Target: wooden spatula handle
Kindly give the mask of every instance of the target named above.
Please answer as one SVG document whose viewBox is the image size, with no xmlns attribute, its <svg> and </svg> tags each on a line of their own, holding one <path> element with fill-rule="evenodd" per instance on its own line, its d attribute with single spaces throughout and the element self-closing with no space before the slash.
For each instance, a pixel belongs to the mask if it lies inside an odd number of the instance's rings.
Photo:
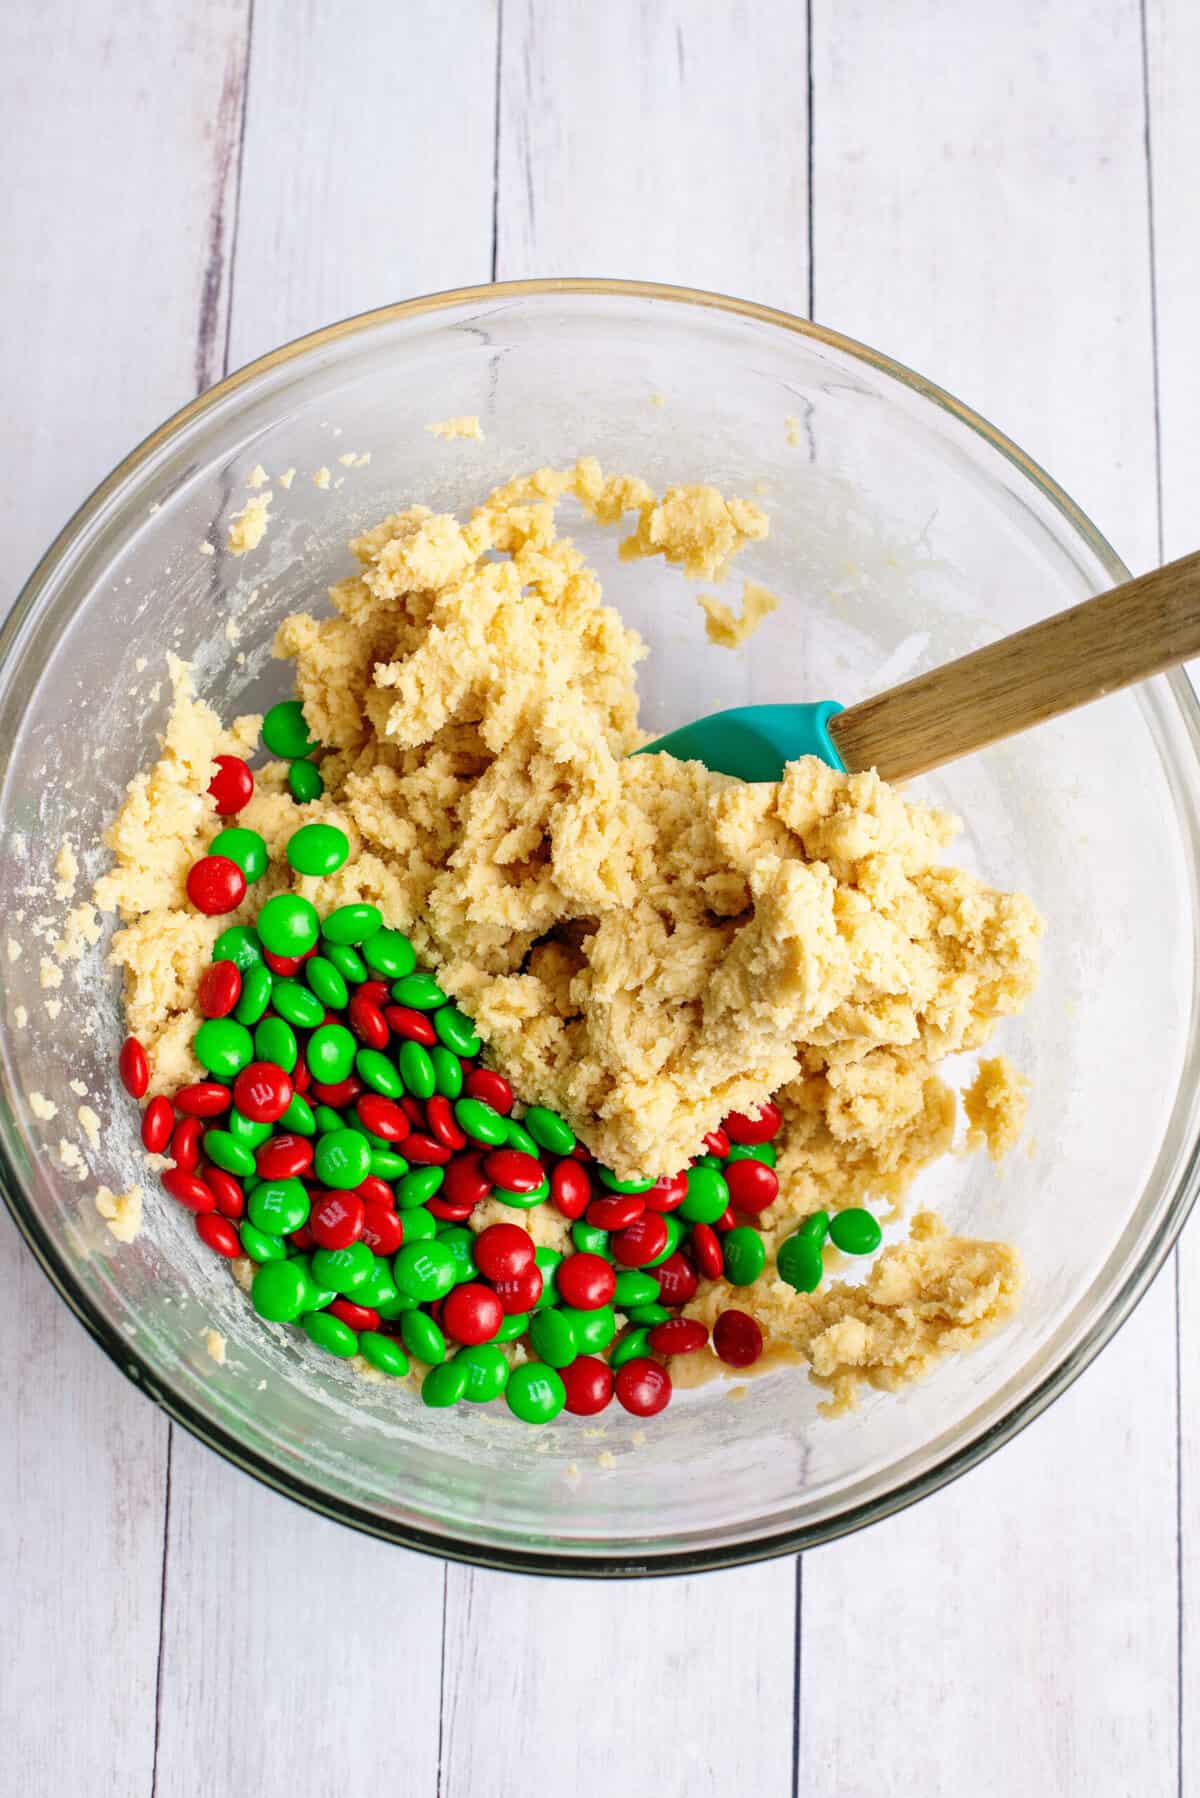
<svg viewBox="0 0 1200 1798">
<path fill-rule="evenodd" d="M 853 771 L 874 767 L 887 780 L 898 780 L 923 773 L 1200 654 L 1200 555 L 1198 551 L 1006 638 L 842 711 L 828 727 L 846 766 Z"/>
</svg>

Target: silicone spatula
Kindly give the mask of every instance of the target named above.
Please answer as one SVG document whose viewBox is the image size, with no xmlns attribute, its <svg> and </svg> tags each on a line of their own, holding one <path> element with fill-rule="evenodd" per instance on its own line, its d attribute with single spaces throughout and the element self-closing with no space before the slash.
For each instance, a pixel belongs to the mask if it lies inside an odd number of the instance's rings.
<svg viewBox="0 0 1200 1798">
<path fill-rule="evenodd" d="M 921 774 L 1200 655 L 1200 552 L 1196 552 L 847 709 L 834 702 L 755 705 L 714 713 L 654 741 L 638 753 L 664 752 L 752 782 L 779 780 L 786 763 L 806 755 L 817 756 L 836 769 L 851 772 L 872 768 L 890 782 Z"/>
</svg>

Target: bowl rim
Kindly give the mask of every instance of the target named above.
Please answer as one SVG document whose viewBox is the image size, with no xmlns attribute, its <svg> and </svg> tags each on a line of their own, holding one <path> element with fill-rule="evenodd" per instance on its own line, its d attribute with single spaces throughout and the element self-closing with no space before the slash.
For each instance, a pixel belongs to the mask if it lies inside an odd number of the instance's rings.
<svg viewBox="0 0 1200 1798">
<path fill-rule="evenodd" d="M 1025 1428 L 1073 1383 L 1136 1308 L 1170 1253 L 1200 1191 L 1200 1139 L 1186 1153 L 1171 1203 L 1149 1243 L 1098 1316 L 1053 1369 L 981 1433 L 894 1488 L 811 1525 L 790 1528 L 745 1541 L 671 1552 L 565 1552 L 460 1540 L 410 1525 L 386 1522 L 352 1500 L 333 1499 L 302 1477 L 281 1471 L 168 1389 L 79 1286 L 52 1235 L 22 1202 L 20 1178 L 0 1138 L 0 1192 L 19 1232 L 58 1294 L 117 1368 L 169 1416 L 228 1462 L 311 1511 L 386 1541 L 446 1560 L 508 1572 L 589 1578 L 666 1576 L 751 1564 L 820 1545 L 898 1513 L 962 1476 Z M 265 373 L 379 326 L 469 304 L 557 295 L 655 300 L 717 311 L 789 331 L 864 363 L 957 419 L 1018 470 L 1062 516 L 1117 585 L 1130 572 L 1087 515 L 1032 457 L 979 413 L 908 366 L 860 341 L 781 309 L 712 291 L 685 286 L 605 277 L 574 276 L 534 278 L 448 289 L 360 312 L 297 337 L 248 362 L 185 404 L 134 446 L 75 509 L 31 571 L 0 627 L 0 673 L 4 668 L 22 625 L 78 538 L 118 488 L 161 448 L 204 414 Z M 1200 762 L 1200 702 L 1184 671 L 1175 668 L 1164 678 L 1188 738 Z"/>
</svg>

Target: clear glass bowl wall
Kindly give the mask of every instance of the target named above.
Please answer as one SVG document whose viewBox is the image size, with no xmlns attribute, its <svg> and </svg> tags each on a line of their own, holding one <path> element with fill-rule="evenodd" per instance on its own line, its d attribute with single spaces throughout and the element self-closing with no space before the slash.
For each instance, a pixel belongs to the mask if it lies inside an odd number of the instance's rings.
<svg viewBox="0 0 1200 1798">
<path fill-rule="evenodd" d="M 713 1565 L 803 1546 L 895 1508 L 960 1470 L 1034 1414 L 1113 1329 L 1159 1264 L 1192 1199 L 1196 1134 L 1194 971 L 1197 769 L 1194 706 L 1185 683 L 1156 682 L 914 784 L 913 794 L 950 807 L 966 821 L 956 855 L 996 883 L 1027 889 L 1048 917 L 1043 985 L 1024 1018 L 1004 1024 L 995 1040 L 1034 1081 L 1028 1140 L 999 1174 L 980 1157 L 951 1157 L 921 1177 L 913 1197 L 962 1230 L 1016 1241 L 1028 1271 L 1020 1316 L 981 1348 L 899 1395 L 870 1394 L 852 1416 L 825 1421 L 803 1372 L 785 1368 L 749 1382 L 740 1403 L 717 1381 L 644 1426 L 613 1407 L 596 1427 L 568 1417 L 537 1433 L 495 1407 L 431 1413 L 391 1385 L 367 1383 L 287 1329 L 266 1326 L 140 1164 L 136 1111 L 116 1083 L 120 994 L 100 948 L 47 994 L 31 922 L 52 912 L 53 858 L 68 836 L 91 874 L 104 860 L 96 845 L 129 779 L 153 753 L 169 709 L 168 653 L 192 662 L 200 692 L 229 717 L 287 694 L 289 670 L 269 657 L 276 624 L 351 569 L 345 541 L 358 528 L 411 501 L 463 511 L 516 471 L 590 455 L 658 485 L 704 479 L 761 501 L 773 527 L 739 569 L 782 594 L 782 609 L 735 655 L 707 644 L 693 586 L 671 568 L 617 561 L 616 537 L 569 517 L 621 609 L 652 646 L 640 677 L 645 723 L 657 731 L 730 703 L 833 697 L 848 702 L 1081 599 L 1122 576 L 1113 553 L 1034 467 L 947 397 L 871 353 L 786 318 L 665 291 L 550 285 L 469 294 L 350 322 L 237 376 L 136 452 L 62 534 L 6 628 L 0 670 L 0 836 L 16 961 L 0 956 L 4 1097 L 0 1133 L 7 1196 L 28 1239 L 88 1327 L 133 1377 L 222 1452 L 306 1502 L 378 1533 L 472 1559 L 593 1574 Z M 260 550 L 237 560 L 224 551 L 225 525 L 255 464 L 297 471 Z M 56 1144 L 74 1131 L 74 1079 L 84 1079 L 105 1125 L 86 1185 L 57 1165 Z M 132 1246 L 115 1245 L 89 1201 L 100 1180 L 118 1191 L 135 1179 L 146 1187 L 146 1229 Z M 460 412 L 479 415 L 486 441 L 439 442 L 424 427 Z M 32 1089 L 59 1106 L 50 1126 L 30 1116 Z M 205 1353 L 207 1328 L 228 1338 L 224 1368 Z"/>
</svg>

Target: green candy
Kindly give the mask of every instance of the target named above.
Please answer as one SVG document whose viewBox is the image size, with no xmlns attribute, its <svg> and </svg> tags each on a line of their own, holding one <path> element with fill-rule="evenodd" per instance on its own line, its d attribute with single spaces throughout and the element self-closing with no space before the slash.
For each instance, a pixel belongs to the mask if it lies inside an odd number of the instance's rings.
<svg viewBox="0 0 1200 1798">
<path fill-rule="evenodd" d="M 549 1366 L 537 1363 L 525 1363 L 511 1370 L 504 1394 L 509 1410 L 522 1421 L 537 1425 L 548 1423 L 560 1414 L 566 1402 L 565 1388 L 559 1373 Z"/>
<path fill-rule="evenodd" d="M 757 1145 L 732 1145 L 726 1158 L 728 1162 L 744 1159 L 756 1159 L 773 1168 L 776 1164 L 776 1150 L 773 1143 L 769 1142 Z"/>
<path fill-rule="evenodd" d="M 522 1314 L 509 1314 L 503 1318 L 500 1328 L 493 1339 L 493 1343 L 506 1343 L 517 1339 L 524 1335 L 529 1327 L 531 1313 Z"/>
<path fill-rule="evenodd" d="M 307 900 L 295 894 L 282 893 L 268 900 L 258 914 L 257 925 L 259 936 L 266 949 L 277 956 L 286 957 L 304 956 L 316 944 L 319 934 L 319 918 L 314 906 Z"/>
<path fill-rule="evenodd" d="M 285 1246 L 279 1238 L 262 1232 L 252 1222 L 244 1221 L 239 1226 L 239 1236 L 244 1253 L 253 1261 L 260 1263 L 284 1260 L 286 1253 Z"/>
<path fill-rule="evenodd" d="M 349 854 L 349 842 L 346 834 L 335 826 L 319 823 L 313 823 L 301 827 L 290 836 L 285 851 L 287 861 L 294 871 L 303 876 L 319 878 L 333 874 L 343 866 Z"/>
<path fill-rule="evenodd" d="M 527 1108 L 522 1123 L 538 1145 L 559 1156 L 569 1154 L 576 1145 L 576 1138 L 569 1125 L 558 1114 L 537 1105 Z"/>
<path fill-rule="evenodd" d="M 452 1101 L 460 1097 L 463 1089 L 464 1076 L 459 1057 L 439 1042 L 427 1051 L 434 1070 L 436 1092 Z"/>
<path fill-rule="evenodd" d="M 665 1248 L 643 1267 L 642 1271 L 649 1271 L 659 1266 L 676 1252 L 684 1233 L 684 1226 L 675 1214 L 665 1214 L 664 1220 L 667 1230 L 667 1240 Z"/>
<path fill-rule="evenodd" d="M 315 1029 L 322 1024 L 325 1016 L 325 1007 L 315 993 L 294 979 L 284 977 L 275 980 L 272 996 L 272 1005 L 277 1014 L 289 1024 L 302 1029 Z"/>
<path fill-rule="evenodd" d="M 882 1238 L 882 1233 L 879 1223 L 870 1212 L 862 1208 L 854 1207 L 835 1213 L 829 1224 L 829 1235 L 834 1245 L 844 1253 L 852 1255 L 864 1255 L 873 1253 L 879 1248 Z"/>
<path fill-rule="evenodd" d="M 248 1029 L 231 1018 L 207 1019 L 199 1028 L 193 1040 L 193 1049 L 197 1059 L 206 1070 L 220 1080 L 229 1080 L 248 1066 L 254 1055 L 254 1045 Z"/>
<path fill-rule="evenodd" d="M 347 982 L 357 984 L 366 981 L 369 971 L 365 963 L 355 949 L 348 945 L 326 941 L 325 946 L 325 955 L 331 965 L 335 967 Z"/>
<path fill-rule="evenodd" d="M 294 1092 L 287 1108 L 278 1121 L 279 1128 L 283 1131 L 308 1136 L 314 1135 L 317 1130 L 317 1123 L 312 1108 L 302 1094 Z"/>
<path fill-rule="evenodd" d="M 252 1150 L 256 1149 L 272 1135 L 274 1126 L 269 1123 L 250 1119 L 235 1108 L 229 1115 L 227 1126 L 229 1135 L 239 1143 Z"/>
<path fill-rule="evenodd" d="M 596 1171 L 602 1184 L 609 1190 L 623 1195 L 640 1194 L 650 1190 L 655 1181 L 638 1179 L 621 1180 L 608 1168 L 598 1167 Z"/>
<path fill-rule="evenodd" d="M 402 932 L 387 928 L 379 928 L 362 943 L 362 955 L 369 968 L 388 979 L 401 979 L 412 974 L 416 961 L 415 951 L 410 941 Z"/>
<path fill-rule="evenodd" d="M 679 1215 L 690 1222 L 701 1222 L 712 1225 L 722 1216 L 729 1203 L 729 1189 L 724 1177 L 714 1169 L 696 1166 L 687 1171 L 687 1197 L 679 1208 Z"/>
<path fill-rule="evenodd" d="M 302 1329 L 316 1345 L 340 1358 L 348 1359 L 358 1352 L 359 1339 L 352 1329 L 330 1313 L 322 1311 L 313 1311 L 302 1316 L 299 1321 Z"/>
<path fill-rule="evenodd" d="M 417 1302 L 406 1294 L 395 1293 L 393 1298 L 364 1301 L 372 1303 L 383 1319 L 392 1320 L 400 1317 L 405 1313 L 416 1308 Z"/>
<path fill-rule="evenodd" d="M 474 1232 L 463 1226 L 450 1225 L 438 1231 L 437 1243 L 451 1254 L 455 1267 L 455 1283 L 459 1284 L 476 1279 L 477 1273 L 473 1252 Z"/>
<path fill-rule="evenodd" d="M 409 1360 L 403 1348 L 389 1336 L 373 1331 L 365 1331 L 358 1338 L 359 1351 L 370 1365 L 382 1372 L 398 1377 L 406 1375 L 409 1370 Z"/>
<path fill-rule="evenodd" d="M 405 1211 L 403 1216 L 404 1242 L 406 1246 L 419 1241 L 433 1240 L 437 1234 L 438 1222 L 424 1206 L 416 1206 Z"/>
<path fill-rule="evenodd" d="M 571 1237 L 574 1248 L 579 1252 L 595 1254 L 609 1260 L 613 1260 L 609 1246 L 609 1232 L 587 1222 L 583 1217 L 573 1223 L 571 1227 Z"/>
<path fill-rule="evenodd" d="M 259 833 L 242 827 L 233 826 L 220 830 L 210 843 L 208 853 L 221 855 L 234 862 L 241 870 L 248 884 L 256 882 L 266 871 L 269 864 L 269 854 L 265 840 Z"/>
<path fill-rule="evenodd" d="M 351 946 L 361 944 L 381 928 L 382 918 L 379 909 L 373 905 L 365 903 L 356 903 L 337 908 L 328 914 L 321 928 L 321 934 L 327 943 L 340 946 Z"/>
<path fill-rule="evenodd" d="M 457 1281 L 458 1264 L 453 1253 L 438 1240 L 410 1242 L 398 1251 L 393 1261 L 393 1274 L 397 1287 L 422 1303 L 432 1302 L 446 1295 Z"/>
<path fill-rule="evenodd" d="M 426 1406 L 440 1408 L 453 1406 L 464 1398 L 468 1381 L 468 1370 L 460 1366 L 457 1355 L 452 1359 L 431 1368 L 422 1381 L 421 1390 L 422 1401 Z"/>
<path fill-rule="evenodd" d="M 798 1234 L 812 1239 L 821 1245 L 825 1240 L 829 1231 L 829 1215 L 827 1211 L 819 1210 L 806 1218 L 799 1228 Z"/>
<path fill-rule="evenodd" d="M 241 993 L 233 1015 L 238 1022 L 248 1027 L 256 1025 L 262 1018 L 270 1003 L 275 979 L 270 970 L 261 962 L 249 964 L 242 972 L 242 984 Z"/>
<path fill-rule="evenodd" d="M 632 1324 L 649 1328 L 669 1320 L 674 1314 L 670 1309 L 657 1302 L 628 1308 L 626 1312 L 627 1319 Z"/>
<path fill-rule="evenodd" d="M 308 1283 L 309 1295 L 306 1304 L 301 1308 L 305 1311 L 319 1311 L 325 1309 L 338 1295 L 331 1290 L 319 1288 L 313 1278 L 311 1266 L 311 1257 L 301 1252 L 289 1257 L 291 1264 L 300 1267 L 304 1272 Z"/>
<path fill-rule="evenodd" d="M 448 1004 L 438 1009 L 434 1015 L 434 1025 L 438 1038 L 445 1046 L 461 1057 L 470 1058 L 478 1054 L 482 1045 L 471 1020 L 454 1005 Z"/>
<path fill-rule="evenodd" d="M 540 1360 L 555 1368 L 567 1367 L 577 1358 L 576 1333 L 570 1318 L 563 1309 L 536 1310 L 530 1321 L 529 1332 L 531 1346 Z"/>
<path fill-rule="evenodd" d="M 564 1306 L 559 1308 L 558 1314 L 570 1321 L 573 1327 L 578 1353 L 598 1354 L 609 1346 L 613 1340 L 616 1328 L 614 1311 L 610 1304 L 586 1310 Z"/>
<path fill-rule="evenodd" d="M 509 1366 L 505 1357 L 492 1342 L 461 1349 L 455 1358 L 455 1364 L 468 1370 L 463 1398 L 469 1403 L 485 1403 L 494 1400 L 503 1392 L 509 1376 Z"/>
<path fill-rule="evenodd" d="M 352 1033 L 342 1025 L 334 1023 L 315 1028 L 306 1049 L 306 1063 L 314 1079 L 323 1085 L 335 1085 L 346 1079 L 354 1068 L 358 1045 Z"/>
<path fill-rule="evenodd" d="M 370 1150 L 369 1172 L 386 1181 L 400 1180 L 409 1170 L 409 1164 L 406 1159 L 390 1148 L 386 1149 L 374 1149 Z"/>
<path fill-rule="evenodd" d="M 311 1284 L 303 1267 L 294 1261 L 277 1260 L 260 1267 L 253 1279 L 250 1294 L 252 1306 L 260 1316 L 270 1321 L 289 1323 L 299 1317 L 302 1311 L 311 1306 Z"/>
<path fill-rule="evenodd" d="M 510 1117 L 506 1121 L 506 1133 L 505 1146 L 510 1147 L 539 1158 L 539 1145 L 522 1124 Z"/>
<path fill-rule="evenodd" d="M 535 1262 L 543 1277 L 543 1291 L 534 1309 L 540 1311 L 558 1302 L 556 1272 L 564 1258 L 562 1253 L 545 1245 L 539 1245 L 535 1251 Z"/>
<path fill-rule="evenodd" d="M 813 1236 L 805 1235 L 802 1231 L 789 1236 L 779 1247 L 776 1260 L 777 1273 L 780 1279 L 797 1290 L 811 1293 L 820 1285 L 824 1270 L 820 1244 Z"/>
<path fill-rule="evenodd" d="M 295 1035 L 289 1024 L 280 1017 L 269 1016 L 263 1018 L 254 1031 L 254 1052 L 257 1059 L 274 1063 L 290 1075 L 296 1064 L 299 1052 Z"/>
<path fill-rule="evenodd" d="M 318 1284 L 342 1295 L 354 1294 L 371 1279 L 376 1265 L 376 1258 L 368 1246 L 360 1241 L 339 1249 L 317 1249 L 312 1256 L 312 1276 Z"/>
<path fill-rule="evenodd" d="M 446 1358 L 446 1342 L 444 1334 L 431 1317 L 419 1310 L 410 1310 L 401 1317 L 401 1334 L 404 1345 L 411 1355 L 429 1366 L 440 1365 Z"/>
<path fill-rule="evenodd" d="M 306 757 L 315 745 L 309 734 L 301 702 L 297 700 L 288 700 L 276 704 L 267 711 L 262 723 L 262 736 L 264 744 L 275 756 L 290 760 Z"/>
<path fill-rule="evenodd" d="M 321 1134 L 325 1134 L 346 1128 L 345 1121 L 341 1113 L 322 1103 L 318 1103 L 314 1111 L 314 1115 L 318 1130 Z"/>
<path fill-rule="evenodd" d="M 227 928 L 219 934 L 213 946 L 211 958 L 214 962 L 225 960 L 232 961 L 244 975 L 247 969 L 262 963 L 262 948 L 255 930 L 251 926 L 237 925 Z"/>
<path fill-rule="evenodd" d="M 766 1253 L 762 1237 L 757 1230 L 747 1226 L 738 1226 L 726 1233 L 722 1241 L 725 1278 L 731 1285 L 750 1286 L 764 1270 Z"/>
<path fill-rule="evenodd" d="M 349 994 L 346 979 L 330 959 L 317 955 L 304 964 L 304 975 L 309 987 L 323 1006 L 335 1010 L 342 1010 L 348 1004 Z"/>
<path fill-rule="evenodd" d="M 640 1326 L 627 1331 L 614 1346 L 609 1357 L 609 1366 L 614 1372 L 628 1361 L 644 1355 L 648 1352 L 649 1326 Z"/>
<path fill-rule="evenodd" d="M 474 1140 L 487 1146 L 497 1147 L 507 1142 L 507 1119 L 485 1102 L 470 1097 L 459 1099 L 453 1107 L 454 1116 L 461 1129 Z"/>
<path fill-rule="evenodd" d="M 364 1047 L 356 1053 L 354 1063 L 355 1070 L 367 1086 L 389 1098 L 399 1098 L 404 1093 L 404 1083 L 392 1062 L 380 1051 Z"/>
<path fill-rule="evenodd" d="M 433 976 L 426 972 L 410 972 L 395 978 L 390 997 L 398 1004 L 419 1010 L 434 1010 L 446 1003 L 446 996 Z"/>
<path fill-rule="evenodd" d="M 624 1269 L 617 1274 L 613 1302 L 615 1307 L 624 1310 L 631 1306 L 655 1303 L 659 1299 L 660 1288 L 658 1280 L 640 1269 Z"/>
<path fill-rule="evenodd" d="M 398 1291 L 392 1278 L 390 1264 L 377 1256 L 369 1279 L 356 1290 L 356 1302 L 377 1308 L 384 1304 L 389 1304 L 399 1296 Z"/>
<path fill-rule="evenodd" d="M 372 1152 L 366 1140 L 357 1132 L 347 1127 L 329 1131 L 318 1139 L 315 1154 L 315 1167 L 317 1178 L 324 1186 L 340 1190 L 349 1190 L 359 1186 L 370 1170 Z"/>
<path fill-rule="evenodd" d="M 323 777 L 315 764 L 308 760 L 298 759 L 292 761 L 288 771 L 288 784 L 293 797 L 298 804 L 310 803 L 321 797 L 324 791 Z"/>
<path fill-rule="evenodd" d="M 497 1187 L 494 1195 L 502 1202 L 519 1209 L 530 1209 L 545 1202 L 550 1197 L 550 1184 L 544 1179 L 540 1186 L 528 1192 L 520 1193 Z"/>
<path fill-rule="evenodd" d="M 436 1089 L 436 1074 L 430 1057 L 423 1045 L 406 1039 L 401 1045 L 397 1057 L 397 1065 L 406 1090 L 422 1102 L 432 1096 Z"/>
<path fill-rule="evenodd" d="M 204 1133 L 203 1144 L 205 1153 L 216 1166 L 236 1176 L 244 1177 L 255 1172 L 255 1158 L 251 1149 L 239 1141 L 226 1129 L 209 1129 Z"/>
<path fill-rule="evenodd" d="M 694 1158 L 694 1165 L 720 1169 L 723 1164 L 721 1158 L 711 1153 L 705 1153 Z"/>
<path fill-rule="evenodd" d="M 310 1209 L 310 1200 L 301 1180 L 294 1178 L 263 1181 L 249 1197 L 247 1208 L 252 1224 L 263 1233 L 283 1237 L 302 1227 L 307 1221 Z"/>
</svg>

